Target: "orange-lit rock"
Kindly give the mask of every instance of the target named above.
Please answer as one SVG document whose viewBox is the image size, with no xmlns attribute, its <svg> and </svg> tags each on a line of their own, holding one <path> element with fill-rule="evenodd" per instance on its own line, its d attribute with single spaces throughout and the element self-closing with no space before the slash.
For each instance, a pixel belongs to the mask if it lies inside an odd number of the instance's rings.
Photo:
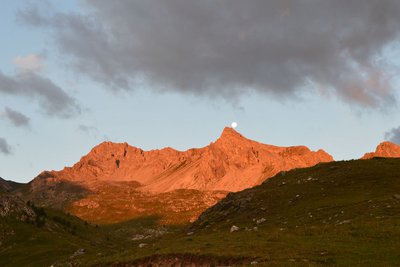
<svg viewBox="0 0 400 267">
<path fill-rule="evenodd" d="M 67 167 L 60 171 L 54 171 L 46 173 L 46 177 L 53 180 L 65 180 L 84 185 L 88 188 L 95 187 L 96 183 L 101 181 L 114 182 L 136 182 L 140 184 L 140 190 L 158 193 L 171 191 L 177 189 L 195 189 L 203 191 L 237 191 L 257 185 L 279 172 L 296 168 L 312 166 L 320 162 L 328 162 L 334 159 L 323 150 L 313 151 L 304 146 L 282 147 L 264 144 L 247 139 L 231 128 L 225 128 L 220 137 L 216 141 L 205 147 L 197 149 L 190 149 L 186 151 L 178 151 L 171 148 L 166 148 L 158 150 L 145 151 L 127 144 L 120 144 L 109 142 L 102 143 L 95 147 L 77 163 L 72 167 Z"/>
<path fill-rule="evenodd" d="M 400 157 L 400 146 L 388 141 L 386 141 L 379 144 L 376 149 L 375 152 L 366 153 L 362 158 L 363 159 L 370 159 L 376 157 L 380 157 L 393 158 Z"/>
</svg>

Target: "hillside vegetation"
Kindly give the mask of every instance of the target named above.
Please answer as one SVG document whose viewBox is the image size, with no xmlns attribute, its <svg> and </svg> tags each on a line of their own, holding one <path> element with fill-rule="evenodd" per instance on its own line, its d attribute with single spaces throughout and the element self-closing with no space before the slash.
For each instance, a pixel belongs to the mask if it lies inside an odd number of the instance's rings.
<svg viewBox="0 0 400 267">
<path fill-rule="evenodd" d="M 0 251 L 0 266 L 44 266 L 52 264 L 59 266 L 146 266 L 150 263 L 159 265 L 194 264 L 205 266 L 222 265 L 248 265 L 252 263 L 260 266 L 398 266 L 400 259 L 400 159 L 376 159 L 326 163 L 319 164 L 314 167 L 279 173 L 259 186 L 236 193 L 230 193 L 226 198 L 204 212 L 197 221 L 190 225 L 182 226 L 163 226 L 158 224 L 158 217 L 142 218 L 118 224 L 101 226 L 87 225 L 77 218 L 48 211 L 45 224 L 39 227 L 31 223 L 23 222 L 1 221 L 1 225 L 14 234 L 3 239 Z M 55 220 L 53 216 L 59 216 L 77 226 L 74 233 Z M 75 255 L 79 249 L 84 249 L 83 253 Z"/>
</svg>

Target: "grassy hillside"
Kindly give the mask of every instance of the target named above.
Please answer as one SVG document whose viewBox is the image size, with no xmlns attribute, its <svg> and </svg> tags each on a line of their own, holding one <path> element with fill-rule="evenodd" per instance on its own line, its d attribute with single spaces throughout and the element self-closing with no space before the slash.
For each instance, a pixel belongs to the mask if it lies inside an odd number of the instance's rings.
<svg viewBox="0 0 400 267">
<path fill-rule="evenodd" d="M 0 266 L 72 266 L 90 266 L 93 261 L 103 259 L 132 247 L 132 238 L 142 235 L 147 239 L 153 239 L 167 233 L 169 231 L 176 231 L 181 229 L 173 226 L 167 228 L 160 224 L 161 217 L 145 217 L 117 224 L 107 225 L 92 224 L 56 209 L 36 207 L 32 202 L 26 202 L 20 198 L 10 194 L 0 193 Z"/>
<path fill-rule="evenodd" d="M 369 160 L 338 162 L 320 164 L 311 168 L 299 169 L 279 174 L 257 187 L 228 195 L 225 199 L 206 211 L 193 225 L 160 227 L 157 217 L 143 218 L 119 224 L 102 226 L 85 225 L 83 221 L 71 216 L 61 215 L 78 226 L 75 235 L 49 218 L 44 229 L 22 222 L 5 224 L 10 229 L 14 229 L 15 234 L 7 239 L 0 248 L 0 266 L 45 266 L 55 262 L 59 266 L 67 266 L 71 264 L 78 266 L 133 266 L 141 264 L 146 266 L 150 262 L 168 266 L 175 262 L 209 265 L 248 264 L 257 262 L 257 266 L 322 266 L 326 265 L 339 266 L 398 266 L 400 261 L 400 159 L 373 159 Z M 85 249 L 85 253 L 71 258 L 74 252 L 80 248 Z M 231 232 L 232 226 L 237 226 L 238 230 Z"/>
<path fill-rule="evenodd" d="M 135 246 L 131 249 L 101 260 L 116 261 L 128 261 L 151 255 L 175 253 L 201 255 L 209 255 L 210 260 L 216 257 L 242 258 L 251 258 L 248 262 L 257 261 L 259 265 L 277 265 L 315 266 L 322 265 L 351 266 L 397 266 L 400 262 L 400 188 L 400 159 L 373 159 L 364 161 L 332 162 L 305 169 L 299 169 L 279 174 L 257 187 L 229 195 L 218 204 L 205 212 L 198 221 L 184 231 L 163 236 L 158 239 L 146 241 L 148 245 L 141 249 Z M 230 232 L 232 225 L 239 227 L 238 231 Z"/>
</svg>

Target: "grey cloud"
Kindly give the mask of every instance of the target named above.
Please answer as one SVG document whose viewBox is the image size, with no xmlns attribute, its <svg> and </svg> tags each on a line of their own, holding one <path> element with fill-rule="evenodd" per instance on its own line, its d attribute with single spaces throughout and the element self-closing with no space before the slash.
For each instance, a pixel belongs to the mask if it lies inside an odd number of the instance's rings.
<svg viewBox="0 0 400 267">
<path fill-rule="evenodd" d="M 90 134 L 94 134 L 92 135 L 96 136 L 98 132 L 98 129 L 96 127 L 88 125 L 87 125 L 82 124 L 78 125 L 77 129 L 82 132 Z"/>
<path fill-rule="evenodd" d="M 32 26 L 49 27 L 61 52 L 71 55 L 71 64 L 77 72 L 84 74 L 114 90 L 132 88 L 137 81 L 144 80 L 151 83 L 154 90 L 170 90 L 198 95 L 219 96 L 232 100 L 249 91 L 267 93 L 284 98 L 296 96 L 307 90 L 315 90 L 325 94 L 335 94 L 345 101 L 368 107 L 383 107 L 396 102 L 387 64 L 381 60 L 383 49 L 398 39 L 400 31 L 400 0 L 341 0 L 329 1 L 307 0 L 254 0 L 250 1 L 234 0 L 205 1 L 191 0 L 133 0 L 127 1 L 85 0 L 86 14 L 55 13 L 39 8 L 28 8 L 19 12 L 18 18 Z"/>
<path fill-rule="evenodd" d="M 391 129 L 391 130 L 385 133 L 385 139 L 393 142 L 400 145 L 400 125 L 399 127 Z"/>
<path fill-rule="evenodd" d="M 57 85 L 53 83 L 50 79 L 41 76 L 35 73 L 31 72 L 22 73 L 15 76 L 10 76 L 3 74 L 0 70 L 0 93 L 36 99 L 39 101 L 41 107 L 47 115 L 51 116 L 66 117 L 70 117 L 80 112 L 80 108 L 76 102 L 75 99 L 70 96 Z"/>
<path fill-rule="evenodd" d="M 30 118 L 23 114 L 19 112 L 8 107 L 6 107 L 4 111 L 3 116 L 6 118 L 16 126 L 18 127 L 25 126 L 29 126 L 30 120 Z"/>
<path fill-rule="evenodd" d="M 4 138 L 0 137 L 0 153 L 7 154 L 5 155 L 11 154 L 11 148 L 10 146 Z"/>
</svg>

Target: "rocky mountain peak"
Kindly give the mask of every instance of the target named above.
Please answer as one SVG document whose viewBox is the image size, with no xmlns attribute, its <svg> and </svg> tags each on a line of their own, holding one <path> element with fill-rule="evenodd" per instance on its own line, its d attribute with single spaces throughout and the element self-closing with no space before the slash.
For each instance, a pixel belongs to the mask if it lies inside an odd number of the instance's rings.
<svg viewBox="0 0 400 267">
<path fill-rule="evenodd" d="M 54 172 L 44 176 L 50 180 L 59 181 L 63 180 L 80 184 L 84 184 L 92 189 L 96 187 L 98 182 L 134 182 L 140 184 L 143 191 L 160 192 L 167 192 L 178 189 L 193 189 L 207 191 L 237 191 L 257 185 L 279 172 L 295 168 L 312 166 L 320 162 L 328 162 L 333 160 L 330 155 L 320 150 L 315 152 L 304 146 L 281 147 L 262 143 L 248 139 L 231 127 L 226 127 L 217 140 L 206 147 L 184 151 L 179 151 L 169 148 L 147 151 L 122 143 L 103 142 L 95 147 L 75 165 L 58 172 Z"/>
<path fill-rule="evenodd" d="M 219 140 L 232 139 L 247 139 L 234 129 L 235 128 L 229 127 L 225 127 L 222 132 L 219 138 Z"/>
<path fill-rule="evenodd" d="M 237 151 L 238 149 L 242 149 L 254 147 L 259 145 L 262 144 L 247 138 L 238 132 L 234 129 L 230 127 L 225 127 L 220 136 L 215 142 L 210 145 L 210 148 L 217 148 L 226 151 L 230 150 L 231 151 Z"/>
</svg>

